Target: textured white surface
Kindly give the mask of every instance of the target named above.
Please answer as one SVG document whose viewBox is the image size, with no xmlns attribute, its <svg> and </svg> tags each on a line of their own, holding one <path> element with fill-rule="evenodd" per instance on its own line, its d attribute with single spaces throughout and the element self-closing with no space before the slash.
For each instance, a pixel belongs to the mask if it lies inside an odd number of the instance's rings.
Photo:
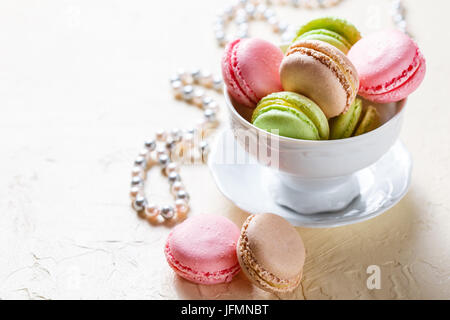
<svg viewBox="0 0 450 320">
<path fill-rule="evenodd" d="M 212 17 L 227 1 L 172 1 L 52 0 L 0 1 L 0 149 L 0 299 L 123 298 L 129 299 L 196 298 L 275 298 L 250 285 L 242 274 L 229 285 L 209 287 L 193 285 L 174 276 L 163 259 L 163 244 L 171 227 L 150 225 L 138 218 L 129 207 L 128 195 L 130 166 L 144 139 L 160 127 L 187 127 L 200 116 L 200 112 L 170 99 L 167 78 L 179 67 L 202 67 L 218 72 L 221 50 L 216 47 L 211 28 Z M 377 298 L 450 298 L 450 168 L 449 109 L 447 103 L 450 64 L 448 60 L 448 44 L 437 42 L 443 37 L 434 30 L 445 30 L 450 4 L 445 0 L 424 1 L 407 0 L 408 22 L 428 61 L 428 73 L 422 88 L 410 97 L 402 138 L 415 159 L 412 188 L 404 200 L 386 214 L 371 221 L 337 229 L 299 229 L 308 251 L 302 287 L 293 294 L 281 298 Z M 224 214 L 240 225 L 246 217 L 218 192 L 205 166 L 183 168 L 182 173 L 192 197 L 193 213 Z M 370 0 L 348 0 L 326 13 L 346 16 L 366 32 L 389 25 L 388 1 Z M 366 287 L 366 267 L 379 264 L 382 274 L 382 290 L 369 291 Z M 160 201 L 168 198 L 167 187 L 155 172 L 147 190 Z M 278 12 L 289 21 L 301 23 L 309 18 L 324 13 L 283 9 Z M 256 27 L 258 35 L 264 35 L 267 29 Z"/>
</svg>

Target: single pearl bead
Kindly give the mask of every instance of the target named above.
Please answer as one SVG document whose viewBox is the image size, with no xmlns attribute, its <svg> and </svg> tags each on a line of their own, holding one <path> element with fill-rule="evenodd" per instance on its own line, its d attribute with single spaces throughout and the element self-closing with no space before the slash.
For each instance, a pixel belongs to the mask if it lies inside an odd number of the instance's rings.
<svg viewBox="0 0 450 320">
<path fill-rule="evenodd" d="M 192 71 L 191 72 L 191 76 L 193 79 L 194 83 L 199 83 L 200 77 L 201 77 L 201 73 L 200 69 L 196 69 Z"/>
<path fill-rule="evenodd" d="M 211 97 L 204 97 L 202 101 L 202 108 L 206 109 L 209 105 L 211 103 L 214 101 Z"/>
<path fill-rule="evenodd" d="M 177 200 L 180 199 L 187 201 L 189 201 L 189 195 L 185 190 L 181 190 L 176 193 L 176 198 Z"/>
<path fill-rule="evenodd" d="M 217 76 L 213 78 L 213 88 L 218 91 L 222 91 L 223 89 L 223 82 L 221 77 L 219 77 Z M 247 31 L 243 31 L 242 32 L 246 35 L 241 38 L 246 38 L 248 34 L 247 35 Z"/>
<path fill-rule="evenodd" d="M 278 32 L 279 30 L 279 23 L 278 19 L 274 16 L 273 16 L 268 19 L 268 22 L 272 28 L 272 29 L 274 32 Z"/>
<path fill-rule="evenodd" d="M 167 149 L 165 147 L 159 146 L 156 151 L 156 155 L 158 159 L 160 157 L 158 156 L 165 155 L 167 154 Z"/>
<path fill-rule="evenodd" d="M 163 168 L 168 164 L 170 160 L 167 154 L 162 154 L 158 157 L 158 161 L 159 163 Z"/>
<path fill-rule="evenodd" d="M 152 139 L 148 139 L 150 140 L 145 141 L 144 146 L 145 144 L 145 148 L 149 151 L 154 151 L 156 148 L 156 141 Z"/>
<path fill-rule="evenodd" d="M 216 31 L 215 36 L 217 41 L 220 46 L 224 46 L 225 45 L 227 41 L 225 32 L 222 30 L 218 30 L 220 31 Z M 208 85 L 206 81 L 204 79 L 200 78 L 200 85 L 202 85 L 208 88 L 213 85 Z"/>
<path fill-rule="evenodd" d="M 209 122 L 213 122 L 216 121 L 216 114 L 215 110 L 208 108 L 206 110 L 205 108 L 204 115 L 205 119 Z"/>
<path fill-rule="evenodd" d="M 173 94 L 176 99 L 180 99 L 182 98 L 182 94 L 183 86 L 182 82 L 178 80 L 172 83 L 172 88 Z"/>
<path fill-rule="evenodd" d="M 209 103 L 206 109 L 213 110 L 215 112 L 217 112 L 219 110 L 219 106 L 217 102 L 215 101 L 213 101 Z"/>
<path fill-rule="evenodd" d="M 132 179 L 131 184 L 131 186 L 142 186 L 143 184 L 143 180 L 142 178 L 138 176 L 134 176 Z"/>
<path fill-rule="evenodd" d="M 174 208 L 172 206 L 168 205 L 169 206 L 163 206 L 161 209 L 161 216 L 166 220 L 168 220 L 174 217 Z"/>
<path fill-rule="evenodd" d="M 166 139 L 167 135 L 167 134 L 164 130 L 160 130 L 156 132 L 156 139 L 159 141 L 164 141 Z"/>
<path fill-rule="evenodd" d="M 248 21 L 248 16 L 244 9 L 240 9 L 236 14 L 235 23 L 238 25 L 242 24 L 246 24 Z"/>
<path fill-rule="evenodd" d="M 222 15 L 228 20 L 232 18 L 234 13 L 234 7 L 232 5 L 228 5 L 222 12 Z"/>
<path fill-rule="evenodd" d="M 192 99 L 194 95 L 194 88 L 190 85 L 186 85 L 182 90 L 182 96 L 184 100 L 188 102 L 192 101 Z"/>
<path fill-rule="evenodd" d="M 166 176 L 167 175 L 168 175 L 173 172 L 178 172 L 179 169 L 177 164 L 173 162 L 172 162 L 170 163 L 169 163 L 165 169 Z"/>
<path fill-rule="evenodd" d="M 135 200 L 137 196 L 141 194 L 141 188 L 137 187 L 132 187 L 130 190 L 130 198 L 133 200 Z"/>
<path fill-rule="evenodd" d="M 173 195 L 176 195 L 179 191 L 183 191 L 184 190 L 184 186 L 182 182 L 181 181 L 177 181 L 173 183 L 171 187 L 171 191 Z"/>
<path fill-rule="evenodd" d="M 173 139 L 175 142 L 179 142 L 181 140 L 182 136 L 182 131 L 180 129 L 176 128 L 175 128 L 171 130 L 170 134 Z"/>
<path fill-rule="evenodd" d="M 176 172 L 171 172 L 168 176 L 169 183 L 172 184 L 176 182 L 181 180 L 181 179 L 180 175 Z"/>
<path fill-rule="evenodd" d="M 251 19 L 255 18 L 254 17 L 255 12 L 256 8 L 254 4 L 250 3 L 249 3 L 245 6 L 245 10 L 247 14 L 250 18 Z"/>
<path fill-rule="evenodd" d="M 173 84 L 174 82 L 181 81 L 181 79 L 178 74 L 174 74 L 176 75 L 172 75 L 170 78 L 170 84 Z"/>
<path fill-rule="evenodd" d="M 134 168 L 133 166 L 132 173 L 132 177 L 140 177 L 141 177 L 141 179 L 144 174 L 143 168 L 139 166 L 135 166 Z"/>
<path fill-rule="evenodd" d="M 144 168 L 146 165 L 146 159 L 144 157 L 140 156 L 138 156 L 135 160 L 134 164 L 135 166 L 139 166 Z"/>
<path fill-rule="evenodd" d="M 168 151 L 172 151 L 175 147 L 176 146 L 176 142 L 172 137 L 168 137 L 165 146 Z"/>
<path fill-rule="evenodd" d="M 159 207 L 157 205 L 153 204 L 148 204 L 145 211 L 148 219 L 153 220 L 157 218 L 160 213 L 161 212 Z"/>
<path fill-rule="evenodd" d="M 175 201 L 175 209 L 177 216 L 179 216 L 184 217 L 189 210 L 189 206 L 187 202 L 181 199 L 179 199 Z"/>
<path fill-rule="evenodd" d="M 270 9 L 266 9 L 264 13 L 264 19 L 268 21 L 271 18 L 275 16 L 275 12 L 274 11 Z"/>
<path fill-rule="evenodd" d="M 202 103 L 205 92 L 205 91 L 201 89 L 198 89 L 194 91 L 194 94 L 192 100 L 193 104 L 197 106 L 198 107 L 202 107 Z"/>
<path fill-rule="evenodd" d="M 213 84 L 213 79 L 212 74 L 208 72 L 201 73 L 200 84 L 208 88 L 211 88 Z"/>
<path fill-rule="evenodd" d="M 185 72 L 181 75 L 180 76 L 181 80 L 184 85 L 189 85 L 193 84 L 194 80 L 191 74 L 187 72 Z"/>
<path fill-rule="evenodd" d="M 259 4 L 256 8 L 255 17 L 257 19 L 262 19 L 264 18 L 264 14 L 267 9 L 267 6 L 263 4 Z"/>
<path fill-rule="evenodd" d="M 144 196 L 140 195 L 137 195 L 136 199 L 133 202 L 133 208 L 138 212 L 140 212 L 144 210 L 146 206 L 147 202 L 147 201 Z"/>
</svg>

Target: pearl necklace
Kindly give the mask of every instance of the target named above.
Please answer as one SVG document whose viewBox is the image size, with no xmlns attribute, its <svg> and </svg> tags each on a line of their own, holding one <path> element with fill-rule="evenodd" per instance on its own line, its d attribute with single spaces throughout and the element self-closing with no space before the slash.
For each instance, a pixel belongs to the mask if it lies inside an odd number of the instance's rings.
<svg viewBox="0 0 450 320">
<path fill-rule="evenodd" d="M 410 33 L 407 30 L 407 24 L 405 16 L 406 14 L 406 10 L 401 0 L 393 0 L 392 3 L 391 16 L 397 28 L 401 31 L 408 34 Z"/>
<path fill-rule="evenodd" d="M 219 124 L 216 116 L 219 109 L 219 104 L 206 94 L 204 90 L 199 88 L 213 89 L 219 92 L 223 92 L 223 82 L 221 77 L 197 70 L 190 72 L 181 70 L 169 79 L 175 98 L 196 106 L 203 110 L 203 119 L 194 127 L 186 130 L 174 129 L 167 131 L 162 130 L 155 133 L 155 137 L 146 141 L 143 148 L 135 160 L 132 175 L 130 195 L 132 202 L 132 208 L 142 217 L 153 223 L 162 222 L 175 219 L 179 222 L 184 220 L 190 209 L 189 202 L 189 196 L 182 182 L 176 157 L 179 163 L 183 163 L 183 159 L 192 162 L 198 160 L 206 162 L 209 151 L 209 146 L 206 139 Z M 242 38 L 248 37 L 248 21 L 253 20 L 261 20 L 266 21 L 272 26 L 272 30 L 281 35 L 283 41 L 288 42 L 294 38 L 296 32 L 291 26 L 279 21 L 276 17 L 274 11 L 268 7 L 276 3 L 282 5 L 289 3 L 294 7 L 317 8 L 331 7 L 338 4 L 342 0 L 265 0 L 238 0 L 220 13 L 215 23 L 216 38 L 219 45 L 224 46 L 230 39 L 225 33 L 225 27 L 234 20 L 238 27 L 237 37 Z M 170 187 L 170 191 L 174 198 L 174 205 L 159 206 L 148 201 L 144 193 L 147 173 L 153 166 L 161 166 L 163 176 L 167 177 Z M 391 14 L 394 22 L 400 31 L 407 32 L 407 24 L 405 18 L 405 9 L 401 0 L 393 0 Z"/>
<path fill-rule="evenodd" d="M 215 37 L 219 46 L 225 46 L 233 37 L 228 36 L 225 31 L 228 26 L 231 22 L 235 23 L 238 31 L 234 38 L 248 38 L 249 22 L 254 21 L 262 21 L 266 22 L 270 25 L 273 32 L 281 35 L 282 42 L 291 42 L 295 36 L 296 27 L 279 20 L 274 11 L 270 6 L 275 5 L 289 5 L 295 8 L 304 8 L 309 9 L 334 7 L 342 0 L 237 0 L 218 14 L 214 24 Z"/>
<path fill-rule="evenodd" d="M 201 86 L 208 89 L 213 89 L 219 92 L 223 92 L 223 82 L 221 77 L 214 77 L 209 73 L 196 70 L 190 72 L 180 71 L 169 79 L 175 98 L 196 106 L 203 110 L 203 119 L 194 127 L 186 130 L 174 129 L 167 131 L 157 131 L 155 137 L 146 141 L 143 148 L 134 162 L 134 166 L 132 170 L 132 175 L 130 195 L 133 209 L 142 217 L 153 223 L 158 222 L 158 216 L 162 217 L 159 222 L 175 219 L 179 221 L 184 220 L 189 210 L 189 195 L 186 191 L 179 173 L 179 166 L 176 160 L 194 162 L 199 160 L 205 163 L 209 152 L 209 147 L 206 139 L 212 129 L 216 128 L 219 124 L 217 119 L 218 105 L 211 97 L 205 95 L 205 91 L 194 86 Z M 149 170 L 155 166 L 161 167 L 162 173 L 168 180 L 171 192 L 175 201 L 174 205 L 159 206 L 148 202 L 145 196 L 145 181 Z"/>
</svg>

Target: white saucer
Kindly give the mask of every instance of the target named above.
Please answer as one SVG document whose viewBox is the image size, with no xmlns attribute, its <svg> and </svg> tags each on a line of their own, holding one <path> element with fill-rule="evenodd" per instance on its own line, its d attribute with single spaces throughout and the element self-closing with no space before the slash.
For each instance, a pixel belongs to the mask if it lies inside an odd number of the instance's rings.
<svg viewBox="0 0 450 320">
<path fill-rule="evenodd" d="M 356 177 L 359 183 L 360 195 L 346 208 L 340 211 L 329 213 L 321 213 L 310 215 L 303 215 L 276 203 L 273 196 L 281 186 L 278 178 L 271 169 L 261 166 L 254 161 L 247 161 L 244 165 L 242 159 L 250 158 L 239 145 L 229 140 L 233 138 L 230 130 L 225 130 L 219 136 L 211 152 L 209 160 L 209 166 L 214 179 L 220 191 L 238 207 L 252 214 L 265 213 L 269 212 L 280 215 L 296 226 L 316 228 L 324 228 L 335 227 L 357 223 L 371 219 L 383 213 L 395 205 L 405 196 L 409 188 L 412 168 L 412 159 L 404 145 L 399 141 L 377 162 L 371 166 L 356 173 Z M 226 150 L 228 146 L 235 150 Z"/>
</svg>

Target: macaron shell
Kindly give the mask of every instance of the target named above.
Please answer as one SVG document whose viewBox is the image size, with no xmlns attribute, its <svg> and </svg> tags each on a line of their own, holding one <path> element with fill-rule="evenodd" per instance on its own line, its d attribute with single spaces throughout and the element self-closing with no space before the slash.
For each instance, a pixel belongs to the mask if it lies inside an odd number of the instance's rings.
<svg viewBox="0 0 450 320">
<path fill-rule="evenodd" d="M 324 29 L 319 29 L 317 30 L 313 30 L 306 33 L 297 38 L 294 42 L 298 40 L 318 40 L 326 42 L 334 46 L 339 49 L 344 53 L 347 54 L 350 48 L 351 48 L 351 44 L 344 38 L 338 34 L 334 32 Z"/>
<path fill-rule="evenodd" d="M 360 93 L 361 96 L 373 102 L 380 103 L 384 103 L 397 102 L 405 99 L 419 87 L 423 81 L 425 77 L 426 73 L 426 60 L 421 55 L 420 62 L 420 66 L 418 70 L 408 79 L 408 81 L 401 86 L 389 92 L 380 94 L 368 94 Z"/>
<path fill-rule="evenodd" d="M 280 79 L 279 72 L 279 67 L 284 56 L 280 48 L 277 47 L 271 43 L 260 39 L 249 39 L 246 41 L 242 41 L 236 57 L 236 68 L 239 82 L 243 85 L 245 84 L 256 96 L 258 101 L 265 96 L 271 93 L 281 91 L 283 90 Z"/>
<path fill-rule="evenodd" d="M 231 95 L 239 102 L 250 108 L 254 108 L 261 98 L 273 92 L 283 91 L 278 71 L 283 57 L 281 49 L 267 41 L 254 38 L 249 39 L 239 39 L 232 42 L 227 46 L 222 61 L 222 71 L 224 80 Z"/>
<path fill-rule="evenodd" d="M 355 26 L 350 23 L 344 19 L 339 18 L 335 17 L 322 17 L 311 21 L 300 28 L 297 33 L 297 37 L 309 31 L 319 29 L 325 29 L 330 30 L 339 34 L 342 36 L 352 45 L 359 41 L 361 39 L 361 35 Z"/>
<path fill-rule="evenodd" d="M 299 93 L 313 100 L 322 110 L 328 119 L 339 115 L 347 110 L 355 99 L 359 85 L 359 82 L 356 70 L 344 53 L 327 43 L 315 40 L 308 40 L 294 43 L 290 48 L 280 67 L 280 73 L 282 84 L 285 90 Z"/>
<path fill-rule="evenodd" d="M 228 43 L 224 55 L 222 59 L 222 75 L 228 91 L 231 96 L 239 103 L 247 107 L 248 108 L 252 108 L 255 104 L 257 99 L 255 96 L 249 97 L 241 87 L 236 77 L 233 65 L 233 56 L 235 56 L 236 47 L 239 43 L 240 39 Z"/>
<path fill-rule="evenodd" d="M 302 239 L 296 230 L 285 220 L 277 215 L 269 214 L 257 214 L 249 217 L 243 226 L 237 248 L 238 258 L 245 273 L 253 283 L 265 290 L 272 292 L 288 292 L 293 290 L 299 285 L 305 260 L 305 250 Z"/>
<path fill-rule="evenodd" d="M 312 140 L 320 140 L 319 132 L 310 119 L 300 111 L 293 108 L 280 105 L 273 105 L 260 110 L 259 114 L 254 121 L 253 125 L 261 129 L 273 133 L 277 133 L 272 130 L 277 130 L 278 135 L 295 139 Z"/>
<path fill-rule="evenodd" d="M 380 116 L 376 108 L 372 106 L 368 106 L 363 115 L 359 125 L 357 129 L 354 134 L 354 136 L 358 136 L 367 133 L 376 129 L 381 125 L 381 121 Z"/>
<path fill-rule="evenodd" d="M 360 87 L 359 94 L 364 97 L 373 101 L 382 103 L 393 102 L 401 100 L 417 89 L 424 77 L 426 68 L 426 63 L 416 43 L 409 37 L 405 34 L 395 29 L 389 29 L 369 35 L 358 42 L 350 51 L 348 56 L 353 63 L 358 71 L 360 78 Z"/>
<path fill-rule="evenodd" d="M 357 126 L 359 122 L 362 112 L 362 102 L 360 99 L 356 99 L 352 105 L 347 112 L 337 117 L 330 120 L 330 139 L 334 140 L 339 139 L 345 139 L 351 137 Z"/>
<path fill-rule="evenodd" d="M 228 219 L 224 217 L 216 215 L 200 215 L 188 219 L 176 227 L 174 229 L 169 236 L 166 244 L 165 253 L 170 266 L 181 276 L 195 282 L 206 284 L 218 283 L 230 280 L 239 270 L 237 257 L 234 249 L 238 240 L 240 232 L 238 227 Z"/>
<path fill-rule="evenodd" d="M 265 97 L 259 102 L 257 107 L 253 112 L 252 123 L 258 114 L 260 109 L 261 109 L 274 104 L 289 106 L 294 108 L 306 115 L 316 127 L 319 133 L 320 139 L 324 140 L 328 139 L 329 135 L 329 126 L 328 121 L 325 115 L 321 109 L 311 100 L 304 96 L 291 92 L 277 92 L 269 95 Z"/>
</svg>

